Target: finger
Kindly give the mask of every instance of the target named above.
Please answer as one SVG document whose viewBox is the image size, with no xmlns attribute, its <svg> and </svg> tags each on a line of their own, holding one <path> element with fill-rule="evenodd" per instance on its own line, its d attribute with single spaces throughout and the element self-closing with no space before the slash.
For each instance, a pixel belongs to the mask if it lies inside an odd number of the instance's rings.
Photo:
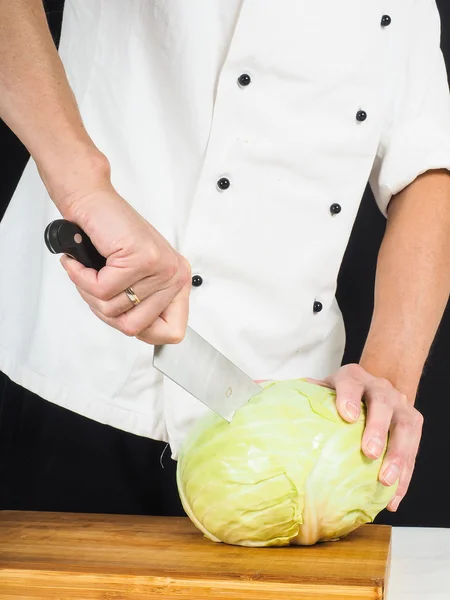
<svg viewBox="0 0 450 600">
<path fill-rule="evenodd" d="M 394 497 L 390 502 L 387 507 L 388 510 L 392 512 L 396 512 L 401 502 L 405 496 L 408 490 L 412 477 L 414 470 L 415 465 L 415 461 L 413 461 L 412 464 L 407 464 L 400 475 L 398 488 Z"/>
<path fill-rule="evenodd" d="M 349 422 L 353 422 L 357 420 L 361 413 L 361 408 L 362 400 L 365 389 L 365 373 L 362 369 L 348 370 L 341 369 L 332 379 L 337 394 L 336 403 L 338 411 L 342 418 Z"/>
<path fill-rule="evenodd" d="M 134 287 L 135 283 L 148 278 L 152 280 L 155 290 L 162 290 L 170 286 L 174 286 L 177 294 L 186 284 L 191 282 L 191 268 L 189 263 L 182 255 L 172 250 L 152 256 L 151 252 L 143 256 L 133 257 L 133 268 L 120 268 L 113 266 L 101 270 L 99 274 L 99 293 L 93 294 L 102 299 L 110 299 L 129 287 Z M 111 262 L 115 261 L 113 256 Z"/>
<path fill-rule="evenodd" d="M 73 269 L 72 266 L 68 272 L 69 276 L 72 281 L 77 287 L 93 297 L 105 302 L 109 301 L 118 296 L 126 289 L 135 285 L 142 278 L 136 269 L 120 269 L 116 267 L 109 266 L 105 266 L 98 273 L 90 269 Z M 156 289 L 164 287 L 162 283 L 162 278 L 157 274 L 151 277 L 154 283 Z"/>
<path fill-rule="evenodd" d="M 302 378 L 302 382 L 303 381 L 323 387 L 326 387 L 330 389 L 334 389 L 334 386 L 327 380 L 319 380 L 311 378 Z"/>
<path fill-rule="evenodd" d="M 89 305 L 92 308 L 106 317 L 115 318 L 137 306 L 132 302 L 124 291 L 111 299 L 106 301 L 101 300 L 84 291 L 82 288 L 76 287 L 82 297 Z M 130 286 L 138 298 L 142 302 L 154 294 L 161 290 L 160 285 L 155 278 L 148 277 Z M 172 297 L 169 296 L 171 301 L 176 296 L 179 290 L 179 285 L 172 285 Z M 167 285 L 164 289 L 170 289 Z"/>
<path fill-rule="evenodd" d="M 182 289 L 173 300 L 167 309 L 156 319 L 152 325 L 138 335 L 137 338 L 147 343 L 155 345 L 180 343 L 183 340 L 185 335 L 188 321 L 191 285 L 189 281 Z"/>
<path fill-rule="evenodd" d="M 141 333 L 153 325 L 160 315 L 162 315 L 173 299 L 174 293 L 173 287 L 155 293 L 128 311 L 116 317 L 107 317 L 95 308 L 91 306 L 92 311 L 104 322 L 130 337 L 139 337 Z"/>
<path fill-rule="evenodd" d="M 384 383 L 380 384 L 378 379 L 374 379 L 373 383 L 367 386 L 365 392 L 364 397 L 367 410 L 367 416 L 365 429 L 362 440 L 362 450 L 367 457 L 373 459 L 379 459 L 385 448 L 395 406 L 401 395 L 392 386 L 388 388 Z"/>
<path fill-rule="evenodd" d="M 155 281 L 157 288 L 161 289 L 167 285 L 182 279 L 184 284 L 189 270 L 188 263 L 181 256 L 174 253 L 167 253 L 164 257 L 160 257 L 158 261 L 140 256 L 134 257 L 134 263 L 130 266 L 117 260 L 118 264 L 114 265 L 114 255 L 108 258 L 107 264 L 98 272 L 92 269 L 88 269 L 76 261 L 72 260 L 64 260 L 63 265 L 73 283 L 80 289 L 90 295 L 103 301 L 108 301 L 118 295 L 136 282 L 150 277 Z"/>
<path fill-rule="evenodd" d="M 412 407 L 406 407 L 394 413 L 394 419 L 392 423 L 388 449 L 381 468 L 379 478 L 380 482 L 387 486 L 391 486 L 399 480 L 399 485 L 396 495 L 401 499 L 406 493 L 411 477 L 420 441 L 423 420 L 421 415 Z"/>
</svg>

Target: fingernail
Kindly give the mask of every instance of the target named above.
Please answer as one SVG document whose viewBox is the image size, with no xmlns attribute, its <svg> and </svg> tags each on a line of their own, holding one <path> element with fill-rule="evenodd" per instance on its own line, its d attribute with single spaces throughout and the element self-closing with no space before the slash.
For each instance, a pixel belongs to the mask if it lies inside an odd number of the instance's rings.
<svg viewBox="0 0 450 600">
<path fill-rule="evenodd" d="M 384 443 L 382 439 L 378 437 L 372 437 L 369 441 L 366 447 L 367 452 L 372 456 L 376 458 L 378 458 L 382 452 L 384 448 Z"/>
<path fill-rule="evenodd" d="M 397 480 L 400 474 L 400 469 L 397 465 L 393 464 L 391 464 L 385 469 L 381 475 L 381 479 L 389 486 L 394 484 Z"/>
<path fill-rule="evenodd" d="M 348 401 L 345 406 L 345 411 L 347 416 L 353 421 L 357 419 L 359 415 L 359 408 L 356 404 L 351 401 Z"/>
<path fill-rule="evenodd" d="M 395 512 L 398 508 L 401 501 L 401 497 L 399 496 L 395 496 L 389 505 L 389 509 L 393 512 Z"/>
</svg>

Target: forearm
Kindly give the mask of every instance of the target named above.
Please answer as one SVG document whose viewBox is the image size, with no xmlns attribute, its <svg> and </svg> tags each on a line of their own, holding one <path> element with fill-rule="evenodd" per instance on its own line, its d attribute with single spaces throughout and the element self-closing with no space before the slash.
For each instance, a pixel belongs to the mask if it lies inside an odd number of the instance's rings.
<svg viewBox="0 0 450 600">
<path fill-rule="evenodd" d="M 41 0 L 0 0 L 0 116 L 24 144 L 36 162 L 40 173 L 53 199 L 60 209 L 64 211 L 66 199 L 70 197 L 71 189 L 77 187 L 79 180 L 89 184 L 89 177 L 99 178 L 99 174 L 107 175 L 108 169 L 107 161 L 95 146 L 84 128 L 77 105 L 58 54 L 49 31 Z"/>
<path fill-rule="evenodd" d="M 450 175 L 446 172 L 430 172 L 419 178 L 391 201 L 386 231 L 379 254 L 376 278 L 374 311 L 371 326 L 360 364 L 373 375 L 386 378 L 413 403 L 422 371 L 449 297 L 450 289 Z"/>
</svg>

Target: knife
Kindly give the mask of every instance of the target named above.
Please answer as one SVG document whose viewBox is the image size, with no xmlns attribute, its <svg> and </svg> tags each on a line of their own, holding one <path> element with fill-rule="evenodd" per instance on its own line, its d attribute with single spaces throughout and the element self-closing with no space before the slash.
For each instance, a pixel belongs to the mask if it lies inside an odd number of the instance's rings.
<svg viewBox="0 0 450 600">
<path fill-rule="evenodd" d="M 251 398 L 262 391 L 261 387 L 188 325 L 185 337 L 181 343 L 175 344 L 158 345 L 154 347 L 153 366 L 162 373 L 230 423 L 235 412 Z M 55 254 L 66 254 L 79 261 L 86 267 L 100 270 L 106 263 L 106 259 L 100 255 L 85 232 L 72 222 L 60 218 L 50 223 L 45 230 L 44 239 L 49 250 Z"/>
</svg>

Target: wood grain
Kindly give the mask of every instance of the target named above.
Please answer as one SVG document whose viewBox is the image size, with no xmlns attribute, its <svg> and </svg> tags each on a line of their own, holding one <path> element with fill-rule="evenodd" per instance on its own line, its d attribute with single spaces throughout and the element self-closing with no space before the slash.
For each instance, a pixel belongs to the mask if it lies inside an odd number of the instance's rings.
<svg viewBox="0 0 450 600">
<path fill-rule="evenodd" d="M 220 599 L 279 600 L 283 595 L 290 600 L 382 600 L 387 572 L 391 529 L 385 526 L 364 526 L 342 541 L 310 547 L 268 548 L 254 549 L 216 544 L 205 539 L 187 519 L 130 516 L 11 512 L 4 511 L 0 513 L 0 600 L 105 600 L 180 599 L 185 600 Z"/>
</svg>

